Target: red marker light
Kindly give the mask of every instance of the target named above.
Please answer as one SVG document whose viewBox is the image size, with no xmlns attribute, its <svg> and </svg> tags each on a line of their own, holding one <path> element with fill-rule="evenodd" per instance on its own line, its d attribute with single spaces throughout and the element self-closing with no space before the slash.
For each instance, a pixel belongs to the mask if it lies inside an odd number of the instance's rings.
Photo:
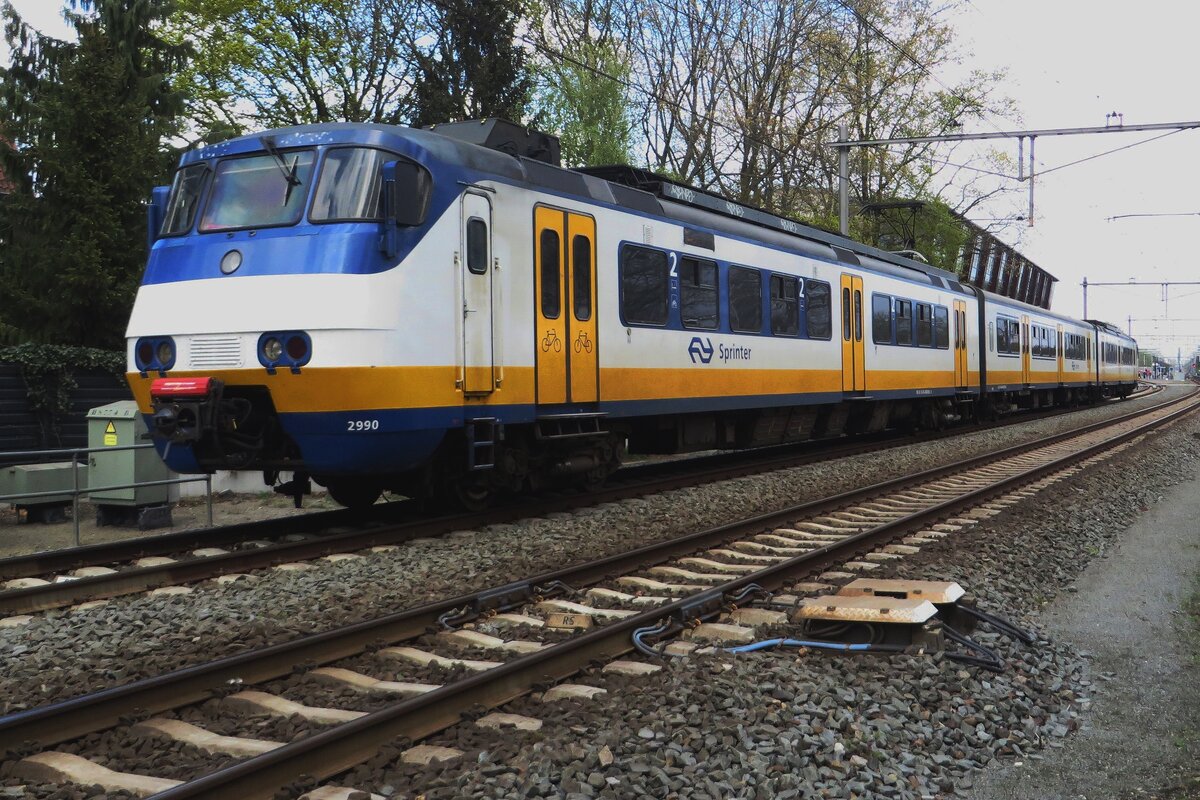
<svg viewBox="0 0 1200 800">
<path fill-rule="evenodd" d="M 151 394 L 155 397 L 205 397 L 209 395 L 212 388 L 214 378 L 208 377 L 200 378 L 158 378 L 153 381 Z"/>
</svg>

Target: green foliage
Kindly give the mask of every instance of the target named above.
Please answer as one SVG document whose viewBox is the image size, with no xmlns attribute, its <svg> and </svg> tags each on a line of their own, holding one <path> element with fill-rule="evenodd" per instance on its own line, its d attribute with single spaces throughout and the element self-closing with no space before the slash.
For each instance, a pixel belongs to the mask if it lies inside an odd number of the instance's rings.
<svg viewBox="0 0 1200 800">
<path fill-rule="evenodd" d="M 190 96 L 188 116 L 199 134 L 210 143 L 252 129 L 337 121 L 397 123 L 407 118 L 411 110 L 412 52 L 420 32 L 416 16 L 417 0 L 178 0 L 166 34 L 176 43 L 194 43 L 196 54 L 180 76 L 180 87 Z"/>
<path fill-rule="evenodd" d="M 77 386 L 73 374 L 78 371 L 91 370 L 102 370 L 118 376 L 123 374 L 126 363 L 124 352 L 92 348 L 28 343 L 16 346 L 0 347 L 0 363 L 17 365 L 27 389 L 30 407 L 37 414 L 53 420 L 66 414 L 69 410 L 71 393 Z"/>
<path fill-rule="evenodd" d="M 932 265 L 953 273 L 959 273 L 962 252 L 970 237 L 970 231 L 945 203 L 931 200 L 922 202 L 915 212 L 906 208 L 886 209 L 861 220 L 858 226 L 863 240 L 888 251 L 916 250 Z"/>
<path fill-rule="evenodd" d="M 523 50 L 514 43 L 515 29 L 523 10 L 520 0 L 439 0 L 431 10 L 434 44 L 428 51 L 417 53 L 418 71 L 415 88 L 413 125 L 421 126 L 450 121 L 498 117 L 518 122 L 525 121 L 532 85 L 532 81 Z"/>
<path fill-rule="evenodd" d="M 615 43 L 601 43 L 586 40 L 564 54 L 565 58 L 544 64 L 541 74 L 545 87 L 540 98 L 540 116 L 551 130 L 557 130 L 560 136 L 562 161 L 565 166 L 586 166 L 631 163 L 632 130 L 624 84 L 631 74 L 628 61 Z"/>
<path fill-rule="evenodd" d="M 163 142 L 171 134 L 181 99 L 170 89 L 165 76 L 183 57 L 182 51 L 161 41 L 149 31 L 168 11 L 166 0 L 95 0 L 95 16 L 69 15 L 79 37 L 77 42 L 61 42 L 29 29 L 8 3 L 3 8 L 6 38 L 12 51 L 12 64 L 0 72 L 0 127 L 10 139 L 0 145 L 0 162 L 16 188 L 0 205 L 0 285 L 4 285 L 5 301 L 0 307 L 0 332 L 5 340 L 115 347 L 120 344 L 145 257 L 145 201 L 154 185 L 164 180 L 173 157 Z"/>
</svg>

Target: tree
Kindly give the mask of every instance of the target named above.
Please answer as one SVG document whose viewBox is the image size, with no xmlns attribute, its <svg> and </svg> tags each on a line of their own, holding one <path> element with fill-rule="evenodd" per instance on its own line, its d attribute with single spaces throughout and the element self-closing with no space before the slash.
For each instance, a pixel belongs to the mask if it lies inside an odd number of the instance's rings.
<svg viewBox="0 0 1200 800">
<path fill-rule="evenodd" d="M 426 9 L 431 19 L 426 28 L 433 31 L 434 45 L 418 55 L 418 73 L 415 87 L 413 124 L 417 126 L 474 118 L 499 117 L 519 122 L 525 121 L 532 85 L 524 51 L 514 43 L 516 27 L 522 11 L 520 0 L 437 0 Z"/>
<path fill-rule="evenodd" d="M 585 40 L 565 49 L 562 59 L 545 64 L 541 71 L 544 87 L 539 100 L 538 124 L 559 133 L 562 162 L 568 166 L 584 166 L 630 163 L 632 148 L 632 129 L 624 83 L 629 79 L 630 68 L 616 42 L 601 43 Z"/>
<path fill-rule="evenodd" d="M 185 54 L 157 37 L 154 31 L 169 9 L 165 0 L 95 0 L 93 16 L 73 13 L 68 17 L 78 33 L 78 42 L 61 42 L 30 29 L 6 2 L 2 10 L 13 63 L 0 71 L 0 128 L 8 139 L 0 147 L 4 170 L 14 188 L 0 205 L 0 281 L 7 299 L 0 307 L 0 326 L 10 339 L 107 347 L 120 347 L 127 317 L 145 260 L 146 225 L 145 202 L 153 186 L 167 175 L 171 159 L 163 140 L 172 133 L 181 102 L 167 78 Z"/>
<path fill-rule="evenodd" d="M 240 134 L 243 130 L 335 121 L 397 123 L 410 118 L 417 41 L 422 35 L 418 0 L 180 0 L 169 24 L 170 38 L 179 43 L 196 42 L 197 55 L 180 77 L 180 85 L 191 97 L 188 114 L 197 134 Z"/>
</svg>

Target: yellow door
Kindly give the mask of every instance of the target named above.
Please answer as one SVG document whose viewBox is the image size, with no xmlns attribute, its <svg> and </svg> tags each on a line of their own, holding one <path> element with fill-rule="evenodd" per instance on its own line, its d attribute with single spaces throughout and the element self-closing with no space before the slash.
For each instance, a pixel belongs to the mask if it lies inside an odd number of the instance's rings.
<svg viewBox="0 0 1200 800">
<path fill-rule="evenodd" d="M 562 210 L 537 206 L 535 210 L 535 338 L 537 402 L 541 404 L 567 402 L 567 360 L 570 341 L 567 337 L 567 322 L 563 313 L 565 281 L 564 237 L 565 215 Z"/>
<path fill-rule="evenodd" d="M 567 217 L 568 243 L 566 250 L 568 267 L 567 271 L 570 301 L 569 330 L 571 345 L 568 357 L 570 379 L 568 388 L 570 402 L 593 403 L 599 401 L 599 371 L 596 298 L 595 241 L 595 220 L 590 217 L 569 213 Z"/>
<path fill-rule="evenodd" d="M 1065 382 L 1064 357 L 1064 352 L 1063 348 L 1064 342 L 1064 336 L 1062 326 L 1060 323 L 1057 327 L 1057 378 L 1060 383 Z"/>
<path fill-rule="evenodd" d="M 955 333 L 954 337 L 955 357 L 955 383 L 958 388 L 966 388 L 968 384 L 968 363 L 966 315 L 966 301 L 955 300 L 954 307 Z"/>
<path fill-rule="evenodd" d="M 554 404 L 572 402 L 593 403 L 599 400 L 598 344 L 596 315 L 595 222 L 591 217 L 570 213 L 560 209 L 539 206 L 535 210 L 535 336 L 537 403 Z"/>
<path fill-rule="evenodd" d="M 1026 384 L 1030 383 L 1031 349 L 1029 316 L 1023 315 L 1021 319 L 1021 353 L 1022 375 L 1022 382 Z"/>
<path fill-rule="evenodd" d="M 843 337 L 842 357 L 843 391 L 865 391 L 865 348 L 863 334 L 863 282 L 861 277 L 843 273 L 841 277 L 842 333 Z"/>
</svg>

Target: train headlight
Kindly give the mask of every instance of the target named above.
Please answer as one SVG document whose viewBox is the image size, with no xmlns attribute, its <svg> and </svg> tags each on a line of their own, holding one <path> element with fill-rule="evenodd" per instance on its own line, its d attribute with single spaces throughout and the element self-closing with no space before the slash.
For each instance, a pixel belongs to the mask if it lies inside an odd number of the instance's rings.
<svg viewBox="0 0 1200 800">
<path fill-rule="evenodd" d="M 148 371 L 151 367 L 153 363 L 154 353 L 154 346 L 150 340 L 144 338 L 138 340 L 135 349 L 135 363 L 140 371 Z"/>
<path fill-rule="evenodd" d="M 311 360 L 313 347 L 310 335 L 302 331 L 268 331 L 260 335 L 258 342 L 258 358 L 261 364 L 267 368 L 269 374 L 274 374 L 277 368 L 286 368 L 296 373 Z"/>
<path fill-rule="evenodd" d="M 272 363 L 279 361 L 283 353 L 283 345 L 279 338 L 269 337 L 264 340 L 262 344 L 262 354 L 265 360 Z"/>
<path fill-rule="evenodd" d="M 174 363 L 175 351 L 173 342 L 167 339 L 160 342 L 156 351 L 159 367 L 164 370 Z"/>
<path fill-rule="evenodd" d="M 220 262 L 220 269 L 223 274 L 229 275 L 236 271 L 242 264 L 243 259 L 241 253 L 235 249 L 227 252 L 222 258 Z"/>
</svg>

